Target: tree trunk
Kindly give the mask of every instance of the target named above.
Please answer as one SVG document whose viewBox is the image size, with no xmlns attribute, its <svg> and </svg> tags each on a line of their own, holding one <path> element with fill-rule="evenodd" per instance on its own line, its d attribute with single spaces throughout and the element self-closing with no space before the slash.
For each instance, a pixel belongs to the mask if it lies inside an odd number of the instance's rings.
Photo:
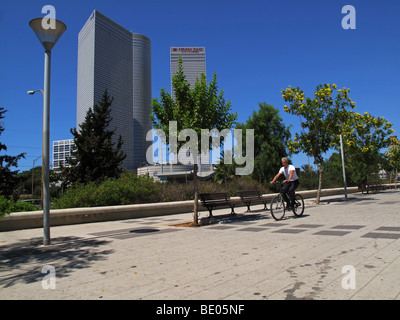
<svg viewBox="0 0 400 320">
<path fill-rule="evenodd" d="M 197 164 L 194 164 L 193 177 L 194 195 L 194 205 L 193 222 L 193 226 L 198 226 L 198 183 L 197 174 L 198 168 Z"/>
<path fill-rule="evenodd" d="M 396 168 L 395 183 L 395 189 L 397 189 L 397 185 L 398 173 L 398 168 Z"/>
<path fill-rule="evenodd" d="M 320 196 L 322 188 L 322 174 L 323 170 L 318 164 L 317 167 L 318 165 L 319 177 L 319 183 L 317 193 L 316 204 L 319 204 L 320 202 Z"/>
</svg>

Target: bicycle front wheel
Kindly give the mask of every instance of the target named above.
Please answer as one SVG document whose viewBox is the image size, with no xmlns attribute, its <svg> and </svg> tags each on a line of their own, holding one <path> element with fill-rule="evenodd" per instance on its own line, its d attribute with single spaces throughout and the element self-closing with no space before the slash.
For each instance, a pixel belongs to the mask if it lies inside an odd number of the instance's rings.
<svg viewBox="0 0 400 320">
<path fill-rule="evenodd" d="M 283 201 L 281 197 L 279 196 L 277 196 L 272 199 L 270 208 L 272 217 L 276 220 L 282 220 L 285 214 L 285 206 Z"/>
<path fill-rule="evenodd" d="M 302 215 L 303 215 L 304 211 L 304 201 L 302 196 L 298 194 L 296 194 L 295 197 L 295 202 L 293 207 L 293 211 L 294 215 L 298 217 Z"/>
</svg>

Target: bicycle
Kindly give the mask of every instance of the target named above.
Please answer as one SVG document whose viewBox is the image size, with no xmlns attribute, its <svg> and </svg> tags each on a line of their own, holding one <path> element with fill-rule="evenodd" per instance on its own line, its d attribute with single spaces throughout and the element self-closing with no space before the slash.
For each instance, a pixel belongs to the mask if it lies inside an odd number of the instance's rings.
<svg viewBox="0 0 400 320">
<path fill-rule="evenodd" d="M 270 207 L 272 217 L 276 220 L 282 220 L 285 215 L 286 208 L 285 203 L 282 192 L 280 191 L 280 192 L 277 196 L 272 199 Z M 304 201 L 303 197 L 299 194 L 295 194 L 295 202 L 293 206 L 292 210 L 295 216 L 298 217 L 302 216 L 304 212 Z M 281 184 L 281 182 L 274 182 L 279 185 L 281 191 Z"/>
</svg>

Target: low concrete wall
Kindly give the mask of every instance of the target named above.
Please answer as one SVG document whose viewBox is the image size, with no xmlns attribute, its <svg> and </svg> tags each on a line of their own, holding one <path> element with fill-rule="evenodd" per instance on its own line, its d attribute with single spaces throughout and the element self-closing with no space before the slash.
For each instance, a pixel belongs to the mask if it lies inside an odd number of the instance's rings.
<svg viewBox="0 0 400 320">
<path fill-rule="evenodd" d="M 181 201 L 177 202 L 170 202 L 114 206 L 62 209 L 50 210 L 50 225 L 54 226 L 76 224 L 95 222 L 129 219 L 173 214 L 189 212 L 193 210 L 193 201 Z M 3 216 L 0 220 L 0 231 L 5 231 L 34 228 L 38 228 L 43 226 L 43 211 L 34 211 L 30 212 L 18 212 Z"/>
<path fill-rule="evenodd" d="M 154 216 L 158 216 L 193 212 L 193 201 L 188 201 L 167 202 L 144 204 L 82 208 L 60 209 L 50 211 L 50 225 L 54 226 L 106 221 L 130 219 Z M 18 212 L 3 216 L 0 220 L 0 231 L 7 231 L 34 228 L 39 228 L 43 226 L 43 211 L 35 211 L 31 212 Z M 339 195 L 344 193 L 344 188 L 337 188 L 333 189 L 322 189 L 321 196 Z M 305 198 L 315 198 L 318 190 L 311 190 L 309 191 L 297 191 Z M 236 204 L 236 206 L 243 206 L 238 196 L 231 198 Z M 347 189 L 349 193 L 358 192 L 357 187 L 352 187 Z M 266 198 L 271 199 L 277 194 L 265 194 Z M 200 205 L 199 210 L 203 211 L 207 209 Z"/>
</svg>

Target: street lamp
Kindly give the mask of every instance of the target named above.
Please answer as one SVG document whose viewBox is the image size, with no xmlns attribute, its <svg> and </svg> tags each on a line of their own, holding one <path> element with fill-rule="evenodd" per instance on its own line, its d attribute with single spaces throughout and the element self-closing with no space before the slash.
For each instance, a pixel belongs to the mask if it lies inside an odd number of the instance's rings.
<svg viewBox="0 0 400 320">
<path fill-rule="evenodd" d="M 32 95 L 34 95 L 36 92 L 41 91 L 44 97 L 44 91 L 40 89 L 32 91 L 27 91 L 27 94 Z"/>
<path fill-rule="evenodd" d="M 44 245 L 50 245 L 50 200 L 49 185 L 50 181 L 49 176 L 49 139 L 50 89 L 50 75 L 51 55 L 51 51 L 54 46 L 66 29 L 66 25 L 59 20 L 48 18 L 35 18 L 28 23 L 45 49 L 44 87 L 42 92 L 44 96 L 43 111 L 43 131 L 42 154 L 43 186 L 43 216 L 44 238 Z M 33 94 L 37 91 L 28 91 L 28 94 Z M 47 24 L 48 20 L 50 20 L 50 24 Z"/>
</svg>

